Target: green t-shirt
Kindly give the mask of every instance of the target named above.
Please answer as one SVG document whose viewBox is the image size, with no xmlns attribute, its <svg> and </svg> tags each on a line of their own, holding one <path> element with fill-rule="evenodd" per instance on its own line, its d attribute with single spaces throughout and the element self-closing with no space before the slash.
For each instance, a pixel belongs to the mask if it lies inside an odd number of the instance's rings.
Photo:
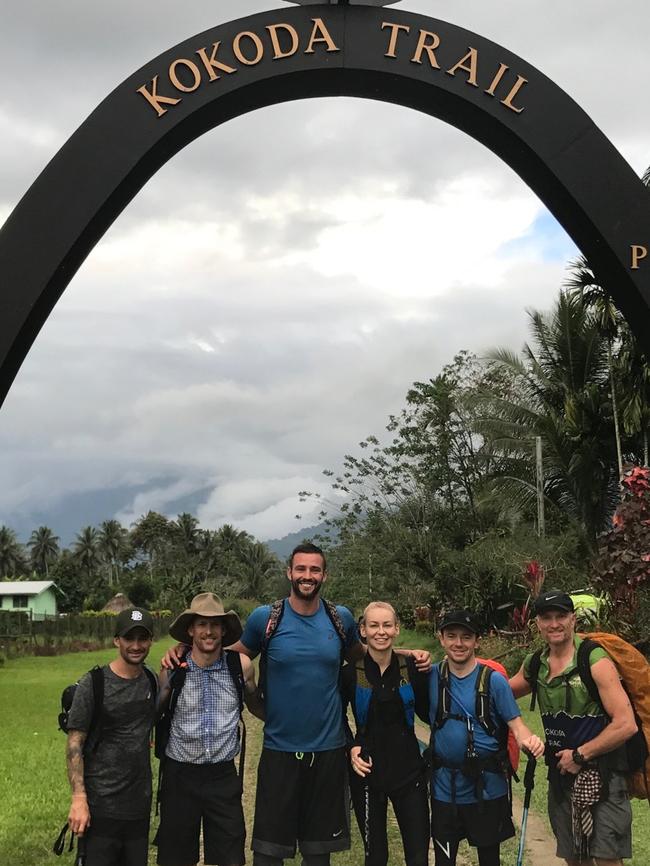
<svg viewBox="0 0 650 866">
<path fill-rule="evenodd" d="M 542 650 L 537 688 L 537 698 L 542 718 L 547 746 L 550 753 L 569 748 L 573 750 L 597 736 L 610 721 L 600 704 L 594 701 L 580 678 L 577 667 L 577 651 L 582 639 L 575 634 L 574 641 L 574 652 L 572 660 L 563 672 L 549 680 L 548 647 Z M 602 658 L 610 658 L 605 650 L 599 647 L 592 650 L 589 656 L 589 664 L 593 665 Z M 533 654 L 531 653 L 524 659 L 524 675 L 528 681 L 530 665 Z"/>
</svg>

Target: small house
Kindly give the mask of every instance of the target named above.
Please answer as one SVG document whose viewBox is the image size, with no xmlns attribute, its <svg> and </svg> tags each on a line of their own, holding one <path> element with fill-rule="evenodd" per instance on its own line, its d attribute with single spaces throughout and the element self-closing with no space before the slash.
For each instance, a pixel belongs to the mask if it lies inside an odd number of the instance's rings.
<svg viewBox="0 0 650 866">
<path fill-rule="evenodd" d="M 57 614 L 57 593 L 61 592 L 54 582 L 48 581 L 0 581 L 0 609 L 18 612 L 26 612 L 31 611 L 32 619 L 37 620 L 42 619 L 46 616 L 53 616 Z"/>
</svg>

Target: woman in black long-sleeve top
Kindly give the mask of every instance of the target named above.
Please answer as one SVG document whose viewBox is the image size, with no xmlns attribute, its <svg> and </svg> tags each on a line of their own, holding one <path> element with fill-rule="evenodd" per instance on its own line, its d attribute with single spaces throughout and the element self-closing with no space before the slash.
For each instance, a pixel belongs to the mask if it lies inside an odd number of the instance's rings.
<svg viewBox="0 0 650 866">
<path fill-rule="evenodd" d="M 361 636 L 367 640 L 368 652 L 363 660 L 344 667 L 342 676 L 344 699 L 352 708 L 356 725 L 356 735 L 351 738 L 350 761 L 350 782 L 353 805 L 364 844 L 366 866 L 388 866 L 387 803 L 390 798 L 400 828 L 406 866 L 427 866 L 430 834 L 427 783 L 424 763 L 414 729 L 415 713 L 428 724 L 428 674 L 419 673 L 410 657 L 393 651 L 392 644 L 400 629 L 394 608 L 386 602 L 372 602 L 366 609 L 360 622 Z"/>
</svg>

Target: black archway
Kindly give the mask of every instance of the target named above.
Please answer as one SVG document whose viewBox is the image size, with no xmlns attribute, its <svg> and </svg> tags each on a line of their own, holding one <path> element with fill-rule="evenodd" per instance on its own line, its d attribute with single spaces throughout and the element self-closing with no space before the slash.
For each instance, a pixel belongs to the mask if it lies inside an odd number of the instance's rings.
<svg viewBox="0 0 650 866">
<path fill-rule="evenodd" d="M 263 106 L 302 98 L 339 95 L 370 98 L 410 107 L 444 120 L 475 137 L 508 163 L 539 196 L 590 260 L 650 354 L 650 195 L 627 163 L 579 106 L 551 81 L 520 58 L 480 36 L 447 23 L 400 10 L 353 6 L 309 6 L 265 12 L 225 24 L 186 40 L 145 65 L 110 94 L 72 136 L 29 189 L 0 232 L 0 398 L 2 402 L 35 337 L 80 264 L 120 212 L 158 168 L 196 137 L 225 121 Z"/>
</svg>

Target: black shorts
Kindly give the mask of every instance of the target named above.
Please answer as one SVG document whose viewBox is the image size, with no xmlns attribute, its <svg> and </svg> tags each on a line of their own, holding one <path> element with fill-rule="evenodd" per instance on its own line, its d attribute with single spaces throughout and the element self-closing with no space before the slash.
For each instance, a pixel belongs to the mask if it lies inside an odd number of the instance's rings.
<svg viewBox="0 0 650 866">
<path fill-rule="evenodd" d="M 263 749 L 258 769 L 256 800 L 252 847 L 254 851 L 281 859 L 294 858 L 297 843 L 302 854 L 320 854 L 345 850 L 350 847 L 349 804 L 346 751 L 342 748 L 323 752 L 290 753 Z"/>
<path fill-rule="evenodd" d="M 149 841 L 149 819 L 129 820 L 101 817 L 91 814 L 91 824 L 84 836 L 79 839 L 78 845 L 86 850 L 86 862 L 95 866 L 113 866 L 118 863 L 128 866 L 147 866 Z"/>
<path fill-rule="evenodd" d="M 444 845 L 448 842 L 455 843 L 465 838 L 473 847 L 485 847 L 499 844 L 515 835 L 515 831 L 511 814 L 511 806 L 508 796 L 471 804 L 454 804 L 432 799 L 431 810 L 431 829 L 433 841 Z"/>
<path fill-rule="evenodd" d="M 245 827 L 241 800 L 242 786 L 233 761 L 202 765 L 181 763 L 165 758 L 160 799 L 160 825 L 155 842 L 158 846 L 157 863 L 161 866 L 186 866 L 199 861 L 199 836 L 203 825 L 204 863 L 228 866 L 244 865 Z"/>
</svg>

